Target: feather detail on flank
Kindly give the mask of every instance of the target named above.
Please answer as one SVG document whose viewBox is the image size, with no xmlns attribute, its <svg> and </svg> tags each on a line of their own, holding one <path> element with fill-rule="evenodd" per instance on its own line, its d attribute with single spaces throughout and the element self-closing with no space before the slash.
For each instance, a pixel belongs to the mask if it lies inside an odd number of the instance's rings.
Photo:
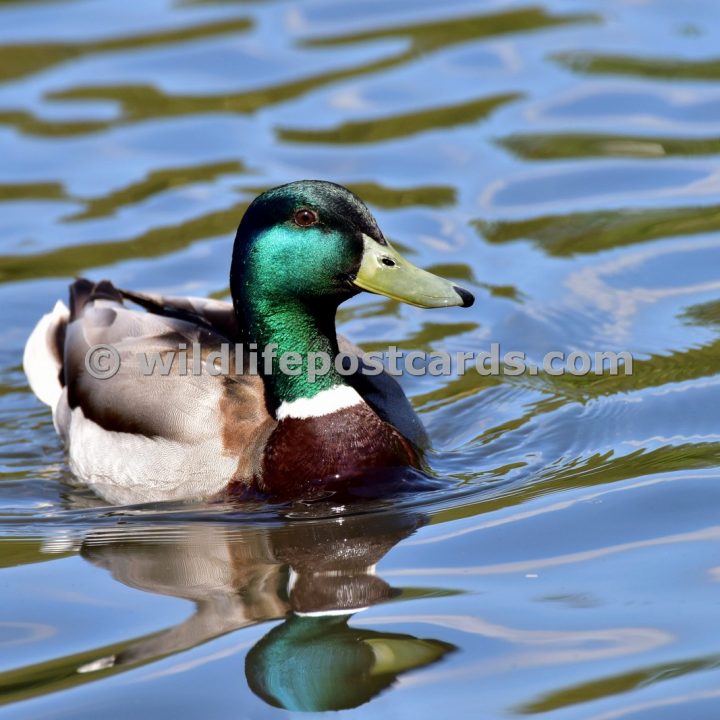
<svg viewBox="0 0 720 720">
<path fill-rule="evenodd" d="M 321 391 L 311 398 L 301 398 L 291 402 L 283 401 L 277 410 L 276 417 L 278 421 L 288 418 L 303 419 L 328 415 L 343 409 L 365 403 L 358 392 L 350 386 L 342 385 L 337 385 L 326 390 Z"/>
</svg>

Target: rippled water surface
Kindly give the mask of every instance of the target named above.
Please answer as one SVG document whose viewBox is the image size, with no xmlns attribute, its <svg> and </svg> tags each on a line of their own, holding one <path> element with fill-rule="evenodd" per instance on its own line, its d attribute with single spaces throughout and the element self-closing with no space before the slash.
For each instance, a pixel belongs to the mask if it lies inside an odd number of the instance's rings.
<svg viewBox="0 0 720 720">
<path fill-rule="evenodd" d="M 540 716 L 561 719 L 711 718 L 720 715 L 720 209 L 720 11 L 715 0 L 559 0 L 533 5 L 510 2 L 196 0 L 12 2 L 0 1 L 0 442 L 0 713 L 9 718 L 274 718 L 296 711 L 340 710 L 367 718 Z M 628 351 L 636 358 L 632 376 L 404 377 L 403 384 L 431 434 L 433 471 L 456 482 L 454 490 L 365 505 L 339 520 L 333 508 L 162 506 L 109 508 L 73 484 L 48 411 L 30 393 L 20 367 L 23 341 L 76 274 L 158 292 L 226 297 L 231 237 L 248 201 L 263 188 L 307 176 L 348 184 L 366 199 L 387 234 L 418 263 L 471 286 L 479 299 L 471 310 L 422 311 L 366 294 L 341 309 L 340 329 L 367 349 L 480 350 L 495 341 L 539 364 L 547 350 Z"/>
</svg>

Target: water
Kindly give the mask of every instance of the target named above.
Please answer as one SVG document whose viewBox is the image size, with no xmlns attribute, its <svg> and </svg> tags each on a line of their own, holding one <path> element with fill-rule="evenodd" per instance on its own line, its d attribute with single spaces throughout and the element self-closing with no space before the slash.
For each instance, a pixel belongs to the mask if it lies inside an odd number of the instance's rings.
<svg viewBox="0 0 720 720">
<path fill-rule="evenodd" d="M 716 510 L 720 503 L 720 238 L 720 59 L 716 2 L 561 0 L 531 6 L 513 2 L 242 1 L 3 2 L 0 6 L 0 299 L 1 527 L 0 712 L 7 718 L 279 717 L 291 710 L 343 709 L 357 717 L 534 716 L 568 719 L 712 717 L 720 713 L 720 530 Z M 403 383 L 434 440 L 432 467 L 454 487 L 400 500 L 369 502 L 341 518 L 336 508 L 154 506 L 110 509 L 73 484 L 47 410 L 30 394 L 20 367 L 21 348 L 32 326 L 78 274 L 163 293 L 226 296 L 232 234 L 247 202 L 262 188 L 306 176 L 334 180 L 353 187 L 368 201 L 386 233 L 417 262 L 473 287 L 479 299 L 470 311 L 421 311 L 373 296 L 358 297 L 340 311 L 341 330 L 367 349 L 481 350 L 494 341 L 539 363 L 548 350 L 629 351 L 635 359 L 633 376 L 405 377 Z M 333 618 L 314 614 L 338 606 L 353 612 Z"/>
</svg>

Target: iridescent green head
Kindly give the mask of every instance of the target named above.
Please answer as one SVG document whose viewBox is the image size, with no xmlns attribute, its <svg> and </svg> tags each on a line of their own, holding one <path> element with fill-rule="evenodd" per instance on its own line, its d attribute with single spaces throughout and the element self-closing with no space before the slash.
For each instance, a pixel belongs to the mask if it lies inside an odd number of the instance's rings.
<svg viewBox="0 0 720 720">
<path fill-rule="evenodd" d="M 342 186 L 322 181 L 299 181 L 270 190 L 257 197 L 249 207 L 239 226 L 234 246 L 230 284 L 243 341 L 257 343 L 259 350 L 276 345 L 278 356 L 291 351 L 303 357 L 299 377 L 278 372 L 278 360 L 273 360 L 272 372 L 265 376 L 270 405 L 277 408 L 282 402 L 312 397 L 321 391 L 345 382 L 335 369 L 311 383 L 307 378 L 307 363 L 311 353 L 323 353 L 334 358 L 338 353 L 335 325 L 335 316 L 338 305 L 364 289 L 421 307 L 468 306 L 474 301 L 472 295 L 448 281 L 414 266 L 399 255 L 387 242 L 370 212 L 358 197 Z"/>
<path fill-rule="evenodd" d="M 416 267 L 400 256 L 387 242 L 371 213 L 360 199 L 344 187 L 324 181 L 298 181 L 266 191 L 253 201 L 242 220 L 236 236 L 231 273 L 231 289 L 236 302 L 245 307 L 253 295 L 316 306 L 321 304 L 335 310 L 338 304 L 363 290 L 385 295 L 404 302 L 422 307 L 469 306 L 473 301 L 472 295 L 448 281 Z"/>
</svg>

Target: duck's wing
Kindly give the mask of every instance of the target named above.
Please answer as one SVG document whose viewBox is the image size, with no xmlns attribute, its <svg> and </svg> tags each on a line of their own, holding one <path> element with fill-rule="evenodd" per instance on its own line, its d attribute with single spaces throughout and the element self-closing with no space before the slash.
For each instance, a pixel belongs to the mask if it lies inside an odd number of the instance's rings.
<svg viewBox="0 0 720 720">
<path fill-rule="evenodd" d="M 40 384 L 38 367 L 56 380 L 57 392 L 44 392 L 44 399 L 52 405 L 55 425 L 67 444 L 70 464 L 75 473 L 110 503 L 127 503 L 214 495 L 233 481 L 249 481 L 257 471 L 265 442 L 275 424 L 266 410 L 262 378 L 232 371 L 236 367 L 233 344 L 225 333 L 231 329 L 223 325 L 224 311 L 215 321 L 213 301 L 205 301 L 196 309 L 192 300 L 185 299 L 183 308 L 168 307 L 166 312 L 146 312 L 126 306 L 127 296 L 108 282 L 94 283 L 80 279 L 70 288 L 70 309 L 43 319 L 28 344 L 26 360 L 47 349 L 45 362 L 25 362 L 33 389 Z M 209 373 L 204 363 L 211 352 L 227 353 L 229 372 Z M 198 360 L 203 364 L 201 373 L 194 372 Z"/>
<path fill-rule="evenodd" d="M 122 297 L 139 305 L 151 313 L 188 321 L 200 327 L 204 327 L 231 340 L 240 336 L 234 309 L 231 303 L 208 298 L 169 296 L 125 290 L 118 290 Z"/>
<path fill-rule="evenodd" d="M 70 408 L 81 407 L 85 415 L 105 429 L 179 441 L 195 441 L 217 431 L 217 424 L 208 427 L 208 422 L 215 417 L 224 399 L 241 399 L 249 418 L 261 423 L 268 417 L 264 401 L 264 388 L 261 378 L 232 372 L 235 367 L 234 347 L 222 311 L 217 322 L 213 315 L 213 300 L 200 302 L 188 297 L 165 303 L 162 311 L 142 312 L 125 306 L 124 299 L 140 297 L 117 289 L 107 281 L 95 284 L 80 279 L 71 288 L 70 314 L 64 341 L 64 378 Z M 230 350 L 228 371 L 212 375 L 196 361 L 206 360 L 209 353 L 221 351 L 224 345 Z M 94 348 L 99 348 L 97 357 L 93 355 Z"/>
</svg>

